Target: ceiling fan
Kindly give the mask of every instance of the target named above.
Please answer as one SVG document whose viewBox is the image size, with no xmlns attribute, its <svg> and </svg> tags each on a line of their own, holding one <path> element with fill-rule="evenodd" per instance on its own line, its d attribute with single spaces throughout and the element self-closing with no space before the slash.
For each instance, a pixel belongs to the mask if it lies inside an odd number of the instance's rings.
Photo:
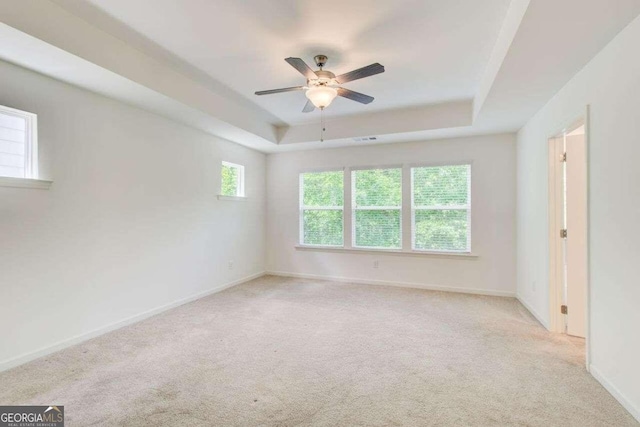
<svg viewBox="0 0 640 427">
<path fill-rule="evenodd" d="M 337 76 L 333 73 L 322 69 L 328 60 L 327 55 L 318 55 L 314 57 L 316 65 L 320 68 L 314 72 L 301 58 L 288 57 L 284 60 L 306 77 L 307 81 L 306 86 L 299 86 L 254 92 L 257 95 L 264 95 L 294 91 L 306 90 L 305 94 L 308 100 L 302 111 L 306 113 L 312 111 L 316 108 L 323 109 L 330 105 L 336 96 L 341 96 L 363 104 L 369 104 L 375 99 L 370 96 L 341 87 L 342 84 L 381 73 L 385 71 L 384 66 L 378 63 L 375 63 Z"/>
</svg>

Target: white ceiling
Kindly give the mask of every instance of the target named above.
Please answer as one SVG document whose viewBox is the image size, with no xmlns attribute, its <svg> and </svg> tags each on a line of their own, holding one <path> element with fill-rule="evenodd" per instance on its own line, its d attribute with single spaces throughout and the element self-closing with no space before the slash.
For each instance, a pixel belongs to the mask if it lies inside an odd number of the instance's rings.
<svg viewBox="0 0 640 427">
<path fill-rule="evenodd" d="M 254 91 L 305 84 L 305 78 L 283 60 L 288 56 L 301 57 L 316 69 L 312 59 L 315 54 L 327 54 L 330 60 L 325 68 L 339 74 L 376 62 L 386 66 L 386 73 L 349 83 L 345 87 L 376 97 L 372 104 L 364 105 L 340 97 L 324 112 L 328 118 L 473 98 L 509 5 L 509 0 L 352 0 L 348 1 L 318 0 L 216 0 L 86 0 L 101 11 L 128 27 L 130 33 L 122 29 L 118 35 L 130 44 L 140 43 L 140 36 L 159 47 L 238 93 L 287 124 L 297 124 L 318 120 L 314 115 L 300 112 L 306 101 L 303 92 L 296 92 L 257 97 Z M 95 10 L 90 19 L 100 19 Z"/>
<path fill-rule="evenodd" d="M 609 0 L 393 0 L 309 1 L 223 0 L 28 0 L 0 3 L 0 58 L 165 116 L 215 135 L 266 152 L 410 141 L 517 131 L 579 70 L 640 13 L 640 0 L 616 0 L 614 8 Z M 254 91 L 303 84 L 305 79 L 283 60 L 290 55 L 304 58 L 310 65 L 317 52 L 330 56 L 327 68 L 338 74 L 375 62 L 384 64 L 387 72 L 344 85 L 377 98 L 370 106 L 339 98 L 328 109 L 324 141 L 320 141 L 319 113 L 300 113 L 305 100 L 302 92 L 256 97 Z M 378 136 L 375 142 L 353 141 L 362 136 Z"/>
</svg>

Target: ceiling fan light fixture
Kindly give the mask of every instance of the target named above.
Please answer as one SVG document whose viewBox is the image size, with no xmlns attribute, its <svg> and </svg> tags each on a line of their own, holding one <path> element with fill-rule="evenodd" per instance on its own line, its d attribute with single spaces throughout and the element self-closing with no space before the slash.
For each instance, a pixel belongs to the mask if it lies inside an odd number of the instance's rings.
<svg viewBox="0 0 640 427">
<path fill-rule="evenodd" d="M 306 92 L 306 96 L 313 104 L 316 108 L 323 109 L 330 105 L 331 103 L 336 97 L 338 93 L 336 89 L 328 86 L 321 85 L 317 86 L 310 87 Z"/>
</svg>

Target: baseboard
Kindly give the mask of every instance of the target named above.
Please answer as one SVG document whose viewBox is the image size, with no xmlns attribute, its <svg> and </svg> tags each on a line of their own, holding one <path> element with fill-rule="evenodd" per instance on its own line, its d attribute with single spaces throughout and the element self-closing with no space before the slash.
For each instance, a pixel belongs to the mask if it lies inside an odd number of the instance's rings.
<svg viewBox="0 0 640 427">
<path fill-rule="evenodd" d="M 516 296 L 517 300 L 534 316 L 539 323 L 548 330 L 550 330 L 548 321 L 541 316 L 535 309 L 523 299 L 520 296 Z"/>
<path fill-rule="evenodd" d="M 208 290 L 141 313 L 111 324 L 71 338 L 64 340 L 52 345 L 0 362 L 0 372 L 4 371 L 28 362 L 66 348 L 80 343 L 145 319 L 160 313 L 221 291 L 248 281 L 264 276 L 266 272 L 260 272 L 228 283 L 217 286 Z"/>
<path fill-rule="evenodd" d="M 307 279 L 332 281 L 336 282 L 397 287 L 420 289 L 470 294 L 505 297 L 516 297 L 515 292 L 508 292 L 488 290 L 482 290 L 463 288 L 435 285 L 429 285 L 420 283 L 408 282 L 387 281 L 351 278 L 323 275 L 317 275 L 300 273 L 276 271 L 269 271 L 265 274 L 274 276 L 289 277 Z"/>
<path fill-rule="evenodd" d="M 630 400 L 625 397 L 610 381 L 606 379 L 600 370 L 595 366 L 591 364 L 589 369 L 592 376 L 615 398 L 639 423 L 640 421 L 640 409 L 632 404 Z"/>
</svg>

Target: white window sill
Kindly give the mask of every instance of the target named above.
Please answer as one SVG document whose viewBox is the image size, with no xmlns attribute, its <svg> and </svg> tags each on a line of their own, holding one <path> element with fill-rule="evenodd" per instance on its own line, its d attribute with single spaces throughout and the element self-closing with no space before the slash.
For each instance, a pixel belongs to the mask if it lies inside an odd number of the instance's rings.
<svg viewBox="0 0 640 427">
<path fill-rule="evenodd" d="M 48 190 L 54 181 L 24 178 L 4 177 L 0 177 L 0 187 L 28 188 L 35 189 L 41 189 Z"/>
<path fill-rule="evenodd" d="M 450 258 L 477 259 L 479 255 L 467 252 L 450 252 L 422 251 L 412 250 L 408 251 L 384 249 L 360 248 L 350 248 L 326 246 L 296 245 L 294 249 L 302 251 L 317 251 L 322 252 L 345 253 L 378 254 L 383 254 L 405 256 L 416 256 L 420 257 L 425 256 L 429 257 Z"/>
<path fill-rule="evenodd" d="M 248 198 L 245 196 L 235 196 L 223 195 L 219 195 L 217 196 L 218 200 L 233 201 L 244 201 Z"/>
</svg>

